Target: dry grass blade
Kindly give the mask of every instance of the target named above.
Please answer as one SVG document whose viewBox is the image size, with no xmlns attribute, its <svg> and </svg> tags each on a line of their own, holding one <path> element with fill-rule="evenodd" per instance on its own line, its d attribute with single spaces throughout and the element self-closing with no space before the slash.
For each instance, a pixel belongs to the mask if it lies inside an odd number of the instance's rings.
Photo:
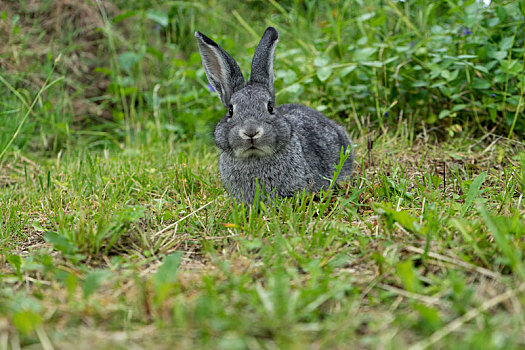
<svg viewBox="0 0 525 350">
<path fill-rule="evenodd" d="M 452 264 L 480 274 L 491 278 L 500 281 L 502 276 L 498 273 L 475 265 L 470 264 L 464 261 L 439 254 L 432 252 L 428 252 L 428 256 L 434 259 Z M 424 250 L 413 246 L 409 246 L 405 248 L 405 249 L 411 252 L 419 254 L 424 254 Z"/>
<path fill-rule="evenodd" d="M 523 292 L 525 289 L 525 283 L 522 283 L 517 289 L 505 291 L 506 292 L 486 301 L 476 308 L 469 311 L 462 316 L 456 319 L 434 333 L 428 338 L 417 343 L 408 348 L 410 350 L 423 350 L 431 346 L 449 334 L 458 329 L 467 322 L 473 319 L 485 311 L 513 297 L 517 294 Z"/>
<path fill-rule="evenodd" d="M 181 222 L 188 218 L 207 207 L 217 201 L 217 199 L 216 199 L 212 201 L 211 201 L 197 209 L 173 223 L 167 226 L 153 235 L 155 237 L 178 225 Z"/>
<path fill-rule="evenodd" d="M 50 340 L 43 327 L 41 326 L 40 326 L 35 329 L 37 335 L 44 350 L 54 350 L 54 348 Z"/>
<path fill-rule="evenodd" d="M 385 290 L 396 294 L 400 296 L 416 300 L 423 303 L 431 305 L 439 305 L 444 303 L 438 298 L 435 298 L 422 295 L 406 291 L 406 290 L 385 284 L 378 284 L 378 287 Z"/>
</svg>

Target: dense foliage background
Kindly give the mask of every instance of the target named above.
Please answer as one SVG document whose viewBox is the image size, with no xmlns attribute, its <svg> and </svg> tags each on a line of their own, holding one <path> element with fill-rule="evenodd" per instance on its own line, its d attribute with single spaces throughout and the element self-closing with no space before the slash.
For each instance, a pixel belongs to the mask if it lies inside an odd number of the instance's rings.
<svg viewBox="0 0 525 350">
<path fill-rule="evenodd" d="M 193 35 L 198 29 L 216 40 L 239 61 L 244 71 L 248 72 L 255 46 L 266 26 L 274 25 L 281 34 L 275 62 L 278 103 L 299 102 L 308 104 L 345 123 L 355 134 L 405 123 L 412 135 L 426 128 L 439 139 L 465 133 L 481 136 L 489 132 L 522 140 L 525 133 L 524 108 L 524 37 L 523 3 L 519 1 L 495 1 L 488 5 L 481 1 L 279 1 L 165 1 L 3 1 L 0 15 L 0 35 L 6 39 L 0 50 L 0 72 L 4 80 L 0 85 L 3 97 L 0 118 L 0 150 L 23 122 L 22 131 L 17 136 L 14 146 L 21 147 L 30 143 L 33 148 L 58 151 L 68 144 L 81 142 L 97 147 L 155 137 L 177 139 L 208 137 L 212 125 L 223 112 L 208 89 Z M 45 89 L 26 120 L 24 114 L 39 89 Z"/>
</svg>

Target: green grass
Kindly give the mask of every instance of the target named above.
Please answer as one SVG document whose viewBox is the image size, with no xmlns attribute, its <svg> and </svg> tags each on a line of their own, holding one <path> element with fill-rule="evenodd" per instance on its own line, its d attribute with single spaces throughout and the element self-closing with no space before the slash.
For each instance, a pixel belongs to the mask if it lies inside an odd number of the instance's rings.
<svg viewBox="0 0 525 350">
<path fill-rule="evenodd" d="M 9 39 L 0 51 L 0 349 L 37 348 L 49 349 L 212 348 L 236 349 L 309 348 L 508 349 L 525 348 L 525 244 L 525 184 L 523 30 L 523 1 L 495 1 L 488 8 L 475 1 L 326 1 L 234 2 L 226 1 L 177 2 L 125 1 L 104 2 L 51 0 L 39 2 L 10 2 L 0 13 L 0 35 Z M 232 53 L 246 72 L 260 34 L 268 24 L 276 26 L 281 36 L 275 58 L 277 102 L 299 102 L 313 106 L 346 127 L 356 142 L 356 172 L 350 180 L 322 193 L 299 193 L 293 198 L 265 204 L 257 211 L 234 202 L 221 185 L 211 129 L 223 112 L 218 99 L 209 92 L 193 36 L 195 30 L 203 31 Z"/>
<path fill-rule="evenodd" d="M 299 348 L 307 346 L 330 348 L 353 344 L 357 347 L 406 347 L 436 341 L 440 348 L 474 347 L 511 348 L 524 346 L 522 334 L 525 323 L 522 314 L 525 271 L 522 259 L 525 229 L 522 187 L 523 157 L 507 155 L 498 162 L 490 157 L 475 156 L 484 151 L 495 153 L 509 146 L 504 144 L 469 151 L 469 144 L 410 147 L 384 134 L 372 151 L 373 164 L 369 164 L 360 146 L 357 159 L 362 159 L 352 180 L 331 192 L 318 195 L 302 194 L 267 207 L 258 215 L 230 201 L 217 178 L 216 151 L 194 142 L 182 145 L 157 144 L 153 147 L 103 152 L 70 151 L 35 165 L 15 155 L 4 162 L 5 176 L 13 181 L 2 188 L 0 204 L 3 276 L 0 307 L 8 325 L 3 340 L 9 344 L 51 343 L 60 348 L 80 343 L 100 347 L 157 346 Z M 443 182 L 444 164 L 447 181 Z"/>
</svg>

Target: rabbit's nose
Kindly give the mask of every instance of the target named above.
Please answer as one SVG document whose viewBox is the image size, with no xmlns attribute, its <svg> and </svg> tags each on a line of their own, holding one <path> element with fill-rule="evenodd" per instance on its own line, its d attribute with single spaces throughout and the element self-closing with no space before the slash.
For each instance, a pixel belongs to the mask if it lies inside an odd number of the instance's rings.
<svg viewBox="0 0 525 350">
<path fill-rule="evenodd" d="M 263 135 L 264 131 L 262 127 L 259 127 L 255 128 L 239 129 L 239 136 L 243 139 L 247 139 L 245 140 L 251 139 L 255 139 L 259 138 Z"/>
</svg>

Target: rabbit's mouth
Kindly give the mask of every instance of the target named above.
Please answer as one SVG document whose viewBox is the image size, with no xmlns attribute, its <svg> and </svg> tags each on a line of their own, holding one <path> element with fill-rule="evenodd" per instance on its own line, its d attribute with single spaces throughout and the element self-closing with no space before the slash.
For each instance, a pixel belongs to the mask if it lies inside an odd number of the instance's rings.
<svg viewBox="0 0 525 350">
<path fill-rule="evenodd" d="M 235 155 L 239 158 L 261 157 L 267 156 L 271 154 L 272 154 L 272 150 L 270 147 L 266 146 L 256 146 L 252 144 L 250 147 L 235 150 Z"/>
</svg>

